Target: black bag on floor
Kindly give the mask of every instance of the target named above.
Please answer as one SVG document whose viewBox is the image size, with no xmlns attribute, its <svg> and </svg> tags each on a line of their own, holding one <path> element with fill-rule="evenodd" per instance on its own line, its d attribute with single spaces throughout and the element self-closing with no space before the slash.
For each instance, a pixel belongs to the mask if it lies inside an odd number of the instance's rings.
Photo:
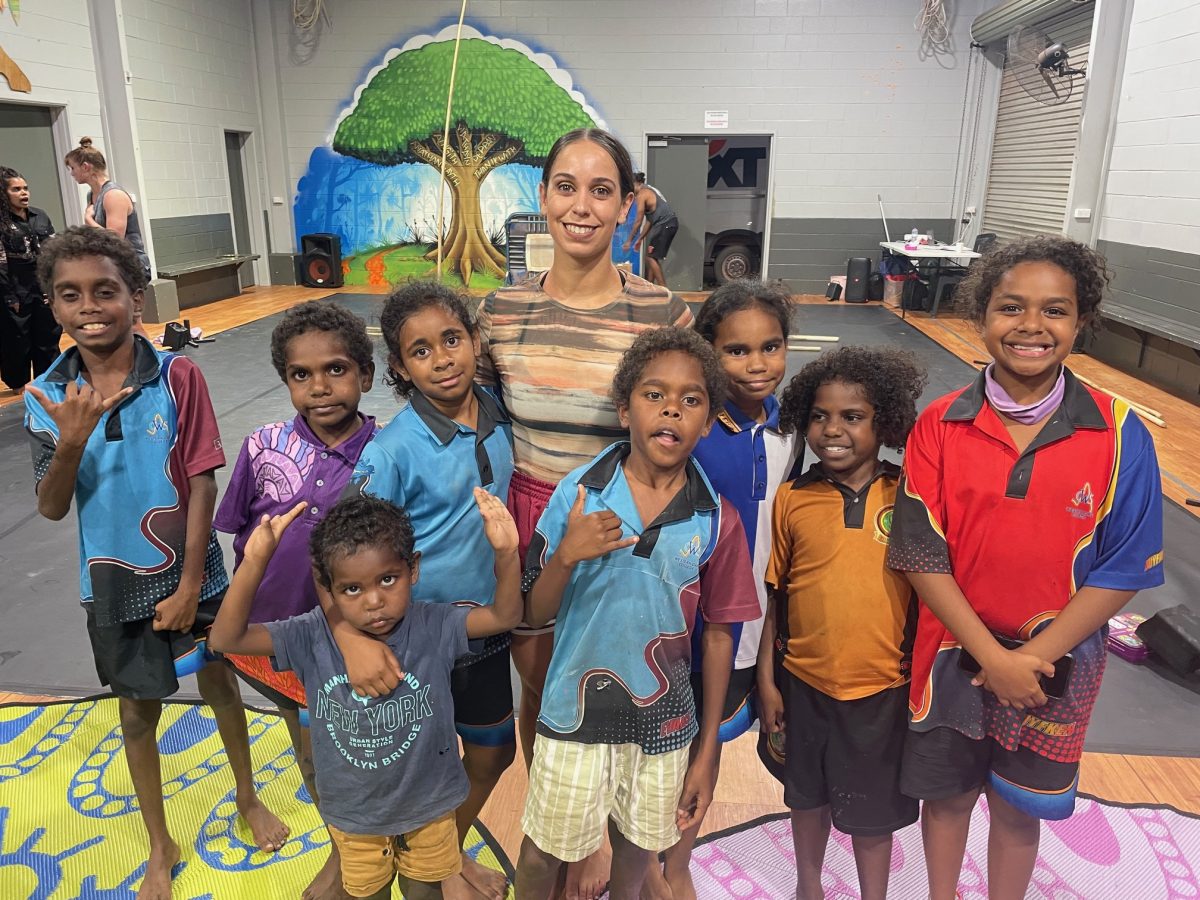
<svg viewBox="0 0 1200 900">
<path fill-rule="evenodd" d="M 188 345 L 191 339 L 190 322 L 186 320 L 182 323 L 178 322 L 169 322 L 165 326 L 162 342 L 163 349 L 173 352 L 181 350 Z"/>
</svg>

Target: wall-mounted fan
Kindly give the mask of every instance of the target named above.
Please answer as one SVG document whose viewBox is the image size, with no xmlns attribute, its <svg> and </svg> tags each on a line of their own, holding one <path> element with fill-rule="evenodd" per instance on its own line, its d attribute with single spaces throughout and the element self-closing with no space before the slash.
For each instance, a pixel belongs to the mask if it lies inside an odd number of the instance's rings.
<svg viewBox="0 0 1200 900">
<path fill-rule="evenodd" d="M 1084 74 L 1084 70 L 1069 66 L 1069 51 L 1063 44 L 1054 42 L 1045 32 L 1030 26 L 1022 26 L 1010 33 L 1007 42 L 1007 63 L 1012 69 L 1019 84 L 1033 99 L 1045 105 L 1057 105 L 1066 102 L 1072 95 L 1076 79 Z"/>
</svg>

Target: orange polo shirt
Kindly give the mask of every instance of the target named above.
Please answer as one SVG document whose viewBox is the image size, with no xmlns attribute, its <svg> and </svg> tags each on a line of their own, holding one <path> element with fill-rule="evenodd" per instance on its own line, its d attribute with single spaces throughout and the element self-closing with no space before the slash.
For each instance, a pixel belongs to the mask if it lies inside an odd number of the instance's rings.
<svg viewBox="0 0 1200 900">
<path fill-rule="evenodd" d="M 827 478 L 817 462 L 798 478 L 781 486 L 774 501 L 772 525 L 772 552 L 765 580 L 770 587 L 787 593 L 786 615 L 777 607 L 778 646 L 783 649 L 786 670 L 834 699 L 853 701 L 907 682 L 916 617 L 915 595 L 905 576 L 886 567 L 885 562 L 900 468 L 883 462 L 872 481 L 858 493 Z"/>
</svg>

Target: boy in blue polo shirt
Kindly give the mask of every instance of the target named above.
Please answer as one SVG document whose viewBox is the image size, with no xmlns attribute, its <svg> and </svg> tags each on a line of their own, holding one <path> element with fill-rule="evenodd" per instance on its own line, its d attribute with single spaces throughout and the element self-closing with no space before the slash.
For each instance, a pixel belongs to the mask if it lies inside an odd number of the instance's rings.
<svg viewBox="0 0 1200 900">
<path fill-rule="evenodd" d="M 54 317 L 76 343 L 27 389 L 25 425 L 31 439 L 39 513 L 60 521 L 77 502 L 81 560 L 80 591 L 99 678 L 117 695 L 127 760 L 151 847 L 138 900 L 170 900 L 172 870 L 181 856 L 166 827 L 156 733 L 163 699 L 178 690 L 174 660 L 190 650 L 213 621 L 228 582 L 219 545 L 211 526 L 216 495 L 214 470 L 225 464 L 221 442 L 204 379 L 190 359 L 156 351 L 147 339 L 133 334 L 134 318 L 142 308 L 145 274 L 130 245 L 104 229 L 73 228 L 43 245 L 37 272 L 49 295 Z M 289 830 L 258 800 L 252 780 L 246 720 L 235 680 L 225 664 L 215 664 L 196 673 L 201 694 L 212 707 L 236 783 L 237 806 L 262 851 L 279 849 Z"/>
<path fill-rule="evenodd" d="M 692 330 L 670 327 L 643 332 L 622 358 L 613 382 L 613 401 L 630 436 L 561 480 L 540 520 L 526 559 L 526 622 L 535 626 L 557 616 L 554 648 L 537 728 L 517 882 L 517 900 L 548 897 L 564 862 L 580 860 L 599 849 L 608 824 L 613 848 L 610 895 L 615 900 L 637 899 L 652 856 L 678 842 L 681 832 L 703 817 L 712 797 L 719 726 L 733 658 L 732 625 L 760 615 L 746 538 L 735 507 L 718 496 L 690 455 L 723 403 L 727 382 L 712 347 Z M 689 676 L 692 669 L 690 633 L 698 611 L 703 616 L 702 663 L 704 706 L 698 719 Z"/>
<path fill-rule="evenodd" d="M 424 602 L 492 605 L 497 586 L 491 550 L 483 532 L 474 526 L 478 516 L 473 491 L 476 486 L 506 501 L 513 468 L 511 426 L 499 402 L 474 381 L 480 339 L 465 301 L 451 288 L 432 282 L 413 282 L 398 287 L 387 297 L 379 322 L 389 352 L 385 380 L 408 405 L 364 448 L 347 490 L 385 499 L 405 509 L 412 522 L 422 573 L 416 596 Z M 515 732 L 508 650 L 510 638 L 506 632 L 475 643 L 456 664 L 452 677 L 455 724 L 463 743 L 463 761 L 471 790 L 456 814 L 459 834 L 463 840 L 501 776 L 515 758 Z M 340 631 L 352 685 L 370 696 L 392 689 L 401 674 L 385 644 L 368 638 L 352 638 Z M 503 875 L 464 854 L 462 877 L 483 897 L 502 898 L 507 890 Z"/>
</svg>

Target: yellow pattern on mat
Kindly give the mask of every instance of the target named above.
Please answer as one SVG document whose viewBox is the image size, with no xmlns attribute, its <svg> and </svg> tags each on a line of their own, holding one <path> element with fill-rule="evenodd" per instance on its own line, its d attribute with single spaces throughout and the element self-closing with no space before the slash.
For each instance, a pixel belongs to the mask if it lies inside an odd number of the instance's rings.
<svg viewBox="0 0 1200 900">
<path fill-rule="evenodd" d="M 13 704 L 0 707 L 0 899 L 133 900 L 145 868 L 146 839 L 122 749 L 117 701 L 112 697 L 38 705 Z M 175 899 L 297 898 L 328 855 L 328 835 L 294 765 L 290 740 L 284 723 L 277 715 L 247 710 L 255 782 L 265 803 L 287 823 L 292 833 L 283 849 L 271 855 L 255 849 L 247 827 L 236 816 L 233 781 L 210 708 L 167 702 L 158 730 L 168 825 L 183 854 L 174 882 Z M 510 875 L 512 867 L 490 837 L 472 829 L 467 848 L 482 864 Z"/>
</svg>

